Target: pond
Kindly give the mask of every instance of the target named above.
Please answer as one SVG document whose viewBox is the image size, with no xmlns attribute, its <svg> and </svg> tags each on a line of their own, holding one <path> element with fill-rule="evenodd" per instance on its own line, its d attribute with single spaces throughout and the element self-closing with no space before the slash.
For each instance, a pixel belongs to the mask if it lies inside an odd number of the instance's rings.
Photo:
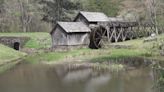
<svg viewBox="0 0 164 92">
<path fill-rule="evenodd" d="M 154 83 L 154 78 L 153 71 L 152 69 L 148 67 L 144 68 L 142 67 L 114 72 L 106 69 L 88 67 L 86 66 L 74 66 L 70 64 L 51 65 L 41 64 L 32 65 L 28 64 L 21 64 L 7 72 L 1 75 L 0 76 L 0 92 L 153 92 L 152 88 Z"/>
</svg>

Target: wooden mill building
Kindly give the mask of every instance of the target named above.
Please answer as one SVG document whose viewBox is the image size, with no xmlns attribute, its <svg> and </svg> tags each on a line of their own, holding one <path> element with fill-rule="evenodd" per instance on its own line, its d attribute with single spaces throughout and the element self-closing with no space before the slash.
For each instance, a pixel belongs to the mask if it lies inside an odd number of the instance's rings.
<svg viewBox="0 0 164 92">
<path fill-rule="evenodd" d="M 74 22 L 82 22 L 89 26 L 91 24 L 98 24 L 100 22 L 108 22 L 109 21 L 108 16 L 103 13 L 99 12 L 87 12 L 81 11 L 81 13 L 80 11 L 76 17 L 75 16 Z"/>
<path fill-rule="evenodd" d="M 87 48 L 90 41 L 89 40 L 89 35 L 91 31 L 88 26 L 81 22 L 58 22 L 51 32 L 52 40 L 53 49 L 54 48 L 65 48 L 69 47 L 67 48 L 76 47 L 82 47 L 87 46 Z"/>
<path fill-rule="evenodd" d="M 137 38 L 148 36 L 152 33 L 154 32 L 153 27 L 149 27 L 149 25 L 142 24 L 138 25 L 140 24 L 135 20 L 131 20 L 131 21 L 116 17 L 109 17 L 103 13 L 99 12 L 88 12 L 82 11 L 78 13 L 73 22 L 58 22 L 56 26 L 54 28 L 51 33 L 53 46 L 54 48 L 69 47 L 81 47 L 85 46 L 92 48 L 100 48 L 104 46 L 102 45 L 106 45 L 106 43 L 123 41 L 132 39 Z"/>
</svg>

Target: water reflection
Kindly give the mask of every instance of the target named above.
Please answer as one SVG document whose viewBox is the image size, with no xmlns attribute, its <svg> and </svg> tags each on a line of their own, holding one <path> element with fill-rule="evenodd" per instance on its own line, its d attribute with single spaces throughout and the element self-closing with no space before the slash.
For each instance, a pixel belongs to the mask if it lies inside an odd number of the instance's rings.
<svg viewBox="0 0 164 92">
<path fill-rule="evenodd" d="M 154 92 L 152 91 L 153 81 L 152 70 L 149 68 L 141 68 L 132 70 L 116 72 L 111 72 L 110 70 L 96 69 L 88 66 L 58 65 L 27 65 L 23 64 L 0 76 L 0 92 Z"/>
</svg>

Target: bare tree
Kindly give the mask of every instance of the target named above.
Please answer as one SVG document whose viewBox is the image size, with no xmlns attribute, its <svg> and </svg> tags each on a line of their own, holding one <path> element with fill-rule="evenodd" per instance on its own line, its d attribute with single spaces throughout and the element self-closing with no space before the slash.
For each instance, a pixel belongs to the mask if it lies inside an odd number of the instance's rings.
<svg viewBox="0 0 164 92">
<path fill-rule="evenodd" d="M 157 35 L 159 34 L 158 27 L 157 15 L 157 11 L 159 2 L 159 0 L 146 0 L 146 5 L 145 3 L 147 10 L 149 19 L 154 26 L 155 27 L 155 31 Z"/>
<path fill-rule="evenodd" d="M 29 9 L 28 4 L 29 6 L 29 2 L 30 1 L 26 0 L 23 2 L 22 0 L 18 0 L 19 5 L 20 9 L 21 17 L 20 18 L 22 26 L 22 28 L 23 32 L 27 32 L 28 26 L 30 23 L 32 18 L 31 17 L 29 14 L 28 7 Z"/>
</svg>

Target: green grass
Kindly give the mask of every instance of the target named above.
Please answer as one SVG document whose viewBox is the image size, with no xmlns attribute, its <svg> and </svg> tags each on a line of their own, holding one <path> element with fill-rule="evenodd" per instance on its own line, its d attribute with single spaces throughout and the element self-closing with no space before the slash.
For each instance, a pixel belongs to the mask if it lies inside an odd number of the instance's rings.
<svg viewBox="0 0 164 92">
<path fill-rule="evenodd" d="M 22 57 L 27 54 L 20 52 L 16 51 L 13 49 L 0 44 L 0 64 L 2 64 L 11 60 L 14 60 Z"/>
<path fill-rule="evenodd" d="M 132 46 L 133 51 L 134 50 L 144 52 L 142 51 L 146 52 L 146 57 L 152 59 L 163 60 L 164 62 L 164 58 L 161 56 L 160 55 L 158 45 L 162 43 L 161 41 L 163 40 L 164 42 L 164 34 L 160 34 L 162 35 L 157 36 L 157 41 L 145 42 L 144 43 L 144 39 L 145 39 L 147 38 L 142 38 L 134 40 L 126 41 L 125 42 L 113 43 L 113 45 L 128 45 Z"/>
<path fill-rule="evenodd" d="M 143 39 L 134 39 L 136 40 L 131 40 L 123 42 L 113 43 L 113 45 L 130 45 L 134 48 L 136 48 L 140 47 L 143 43 Z"/>
<path fill-rule="evenodd" d="M 67 59 L 78 57 L 79 57 L 88 53 L 91 52 L 91 49 L 79 49 L 75 50 L 62 52 L 56 52 L 42 53 L 34 55 L 32 55 L 28 56 L 25 60 L 28 62 L 34 63 L 45 62 L 54 62 L 62 60 Z"/>
<path fill-rule="evenodd" d="M 86 59 L 90 60 L 94 62 L 101 61 L 105 61 L 113 59 L 118 59 L 132 57 L 142 57 L 142 56 L 146 57 L 150 57 L 151 55 L 149 50 L 151 49 L 145 49 L 153 44 L 151 43 L 145 43 L 143 42 L 145 38 L 141 38 L 143 39 L 139 39 L 122 42 L 116 43 L 111 43 L 114 45 L 130 45 L 134 48 L 130 49 L 116 49 L 112 48 L 95 50 L 87 49 L 81 49 L 65 52 L 51 52 L 45 53 L 41 52 L 38 54 L 29 55 L 26 59 L 26 61 L 34 63 L 43 62 L 52 62 L 61 61 L 65 59 L 77 58 L 80 59 Z M 30 48 L 39 48 L 50 47 L 51 45 L 51 39 L 49 34 L 47 33 L 0 33 L 0 36 L 26 36 L 31 38 L 31 40 L 27 43 L 25 47 Z M 158 39 L 164 38 L 164 34 L 157 37 L 160 38 Z M 2 59 L 8 58 L 8 56 L 1 56 Z M 44 43 L 43 39 L 47 39 L 44 41 L 47 43 Z M 9 55 L 10 57 L 10 52 Z M 3 55 L 5 55 L 4 53 Z M 16 56 L 18 56 L 17 54 Z"/>
<path fill-rule="evenodd" d="M 136 39 L 123 42 L 113 43 L 113 45 L 130 45 L 135 49 L 141 48 L 142 49 L 144 45 L 145 47 L 144 39 L 147 39 L 145 38 L 138 38 L 140 39 Z M 157 36 L 158 39 L 164 39 L 164 34 Z M 147 46 L 151 45 L 153 43 L 148 43 Z"/>
<path fill-rule="evenodd" d="M 22 37 L 30 37 L 31 38 L 25 45 L 26 48 L 46 48 L 51 46 L 51 37 L 49 33 L 39 32 L 36 32 L 32 33 L 0 33 L 0 36 L 7 36 Z"/>
<path fill-rule="evenodd" d="M 69 60 L 71 61 L 72 59 L 81 60 L 91 61 L 93 62 L 104 61 L 116 59 L 120 59 L 128 57 L 137 57 L 142 56 L 147 54 L 147 52 L 145 51 L 141 51 L 130 49 L 100 49 L 96 50 L 86 49 L 77 49 L 79 50 L 75 50 L 66 52 L 55 52 L 45 53 L 41 53 L 36 55 L 32 55 L 26 58 L 26 61 L 33 63 L 46 62 L 56 62 L 64 60 L 64 59 Z"/>
<path fill-rule="evenodd" d="M 141 50 L 127 49 L 112 49 L 110 52 L 110 54 L 103 55 L 95 58 L 91 59 L 92 62 L 101 62 L 113 60 L 125 59 L 126 58 L 141 57 L 149 55 L 147 51 L 145 50 Z"/>
</svg>

